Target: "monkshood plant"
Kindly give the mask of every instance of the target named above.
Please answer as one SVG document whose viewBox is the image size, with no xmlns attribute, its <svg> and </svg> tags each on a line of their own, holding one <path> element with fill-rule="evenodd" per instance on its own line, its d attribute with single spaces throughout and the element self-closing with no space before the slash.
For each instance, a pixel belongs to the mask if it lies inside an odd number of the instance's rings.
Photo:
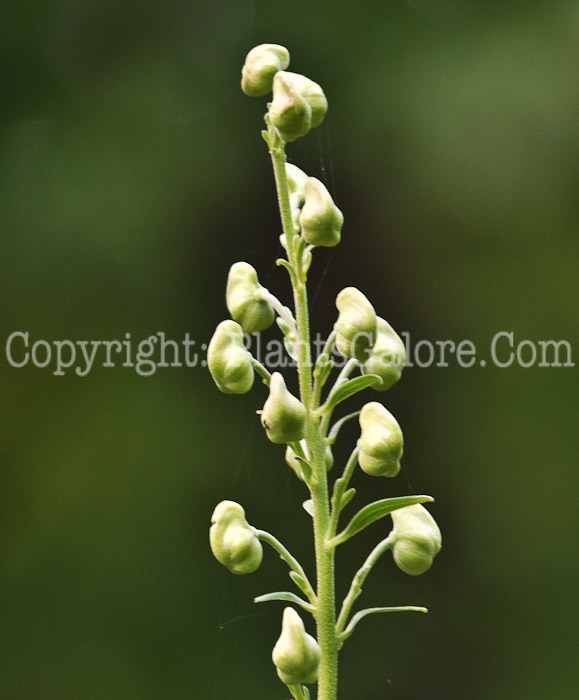
<svg viewBox="0 0 579 700">
<path fill-rule="evenodd" d="M 314 249 L 338 245 L 344 217 L 323 183 L 286 161 L 285 144 L 302 137 L 322 122 L 329 106 L 321 86 L 304 76 L 288 71 L 289 53 L 282 45 L 264 44 L 250 50 L 242 70 L 241 88 L 248 96 L 259 97 L 274 92 L 265 117 L 266 129 L 262 133 L 271 154 L 282 224 L 280 241 L 286 255 L 276 262 L 287 271 L 293 292 L 292 310 L 260 284 L 256 271 L 247 261 L 232 264 L 227 283 L 226 300 L 231 319 L 219 323 L 208 347 L 208 367 L 220 391 L 239 395 L 251 390 L 256 372 L 270 389 L 259 416 L 268 440 L 286 446 L 285 461 L 310 491 L 303 507 L 312 519 L 316 569 L 315 579 L 308 575 L 296 557 L 273 535 L 248 523 L 243 506 L 227 499 L 215 507 L 210 532 L 210 546 L 217 560 L 235 574 L 255 573 L 263 559 L 262 542 L 272 547 L 289 567 L 289 575 L 299 592 L 277 591 L 255 598 L 256 603 L 279 600 L 291 604 L 284 610 L 280 634 L 271 656 L 279 677 L 296 700 L 309 700 L 308 684 L 318 683 L 318 700 L 337 700 L 339 651 L 360 621 L 369 614 L 404 611 L 427 611 L 419 606 L 376 607 L 352 611 L 372 566 L 390 549 L 395 563 L 405 573 L 416 576 L 428 570 L 441 546 L 441 531 L 423 504 L 434 499 L 424 495 L 380 499 L 361 508 L 344 526 L 340 515 L 356 493 L 349 485 L 358 465 L 369 477 L 393 477 L 398 474 L 403 450 L 403 432 L 393 415 L 378 401 L 367 402 L 359 411 L 334 419 L 334 413 L 344 400 L 368 388 L 383 393 L 399 380 L 406 359 L 404 344 L 388 322 L 377 316 L 371 302 L 355 287 L 344 288 L 335 299 L 339 315 L 321 353 L 312 361 L 307 291 L 307 277 Z M 338 547 L 365 528 L 388 515 L 394 524 L 389 534 L 377 544 L 355 574 L 345 598 L 337 608 L 335 596 L 335 554 Z M 299 397 L 292 395 L 281 373 L 271 372 L 248 351 L 244 334 L 258 333 L 271 326 L 276 319 L 286 349 L 298 371 Z M 341 474 L 330 487 L 329 472 L 333 465 L 332 447 L 343 424 L 358 419 L 361 435 Z M 331 357 L 343 359 L 342 366 L 329 391 L 325 388 L 337 363 Z M 314 617 L 316 637 L 307 634 L 302 615 Z"/>
</svg>

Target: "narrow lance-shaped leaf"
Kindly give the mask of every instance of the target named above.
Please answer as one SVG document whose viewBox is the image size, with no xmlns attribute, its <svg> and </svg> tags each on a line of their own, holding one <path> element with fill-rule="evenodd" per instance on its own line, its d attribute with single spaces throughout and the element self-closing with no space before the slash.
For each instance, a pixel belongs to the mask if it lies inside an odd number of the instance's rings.
<svg viewBox="0 0 579 700">
<path fill-rule="evenodd" d="M 339 508 L 341 512 L 356 494 L 356 488 L 350 488 L 341 496 Z"/>
<path fill-rule="evenodd" d="M 394 612 L 410 612 L 408 611 L 427 613 L 428 611 L 426 607 L 412 606 L 397 606 L 395 607 L 381 607 L 369 608 L 359 611 L 353 616 L 345 630 L 340 636 L 340 641 L 343 642 L 353 633 L 355 627 L 360 620 L 367 616 L 372 614 Z"/>
<path fill-rule="evenodd" d="M 281 601 L 290 602 L 298 605 L 309 612 L 313 612 L 313 606 L 309 603 L 298 596 L 288 591 L 279 591 L 266 594 L 254 598 L 254 602 L 257 603 L 275 601 Z"/>
<path fill-rule="evenodd" d="M 360 510 L 352 519 L 345 529 L 332 540 L 332 544 L 335 546 L 344 542 L 374 522 L 383 517 L 398 509 L 424 502 L 431 502 L 435 499 L 426 495 L 408 496 L 384 499 L 371 503 Z"/>
<path fill-rule="evenodd" d="M 339 403 L 362 390 L 373 385 L 382 383 L 381 378 L 377 375 L 364 375 L 348 380 L 332 393 L 325 404 L 320 410 L 321 413 L 325 413 L 333 408 Z"/>
<path fill-rule="evenodd" d="M 294 571 L 289 571 L 289 575 L 293 582 L 308 596 L 308 585 L 304 579 L 301 575 Z"/>
<path fill-rule="evenodd" d="M 329 435 L 328 434 L 327 444 L 333 445 L 338 435 L 340 430 L 345 423 L 350 420 L 360 415 L 360 411 L 356 411 L 347 415 L 340 419 L 333 425 Z"/>
</svg>

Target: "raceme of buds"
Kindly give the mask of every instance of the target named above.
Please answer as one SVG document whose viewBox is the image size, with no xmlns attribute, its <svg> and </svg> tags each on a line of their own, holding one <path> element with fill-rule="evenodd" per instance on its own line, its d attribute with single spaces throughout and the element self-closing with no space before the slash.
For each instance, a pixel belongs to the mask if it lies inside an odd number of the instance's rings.
<svg viewBox="0 0 579 700">
<path fill-rule="evenodd" d="M 218 325 L 207 348 L 207 361 L 210 372 L 217 386 L 222 392 L 230 394 L 243 394 L 250 390 L 253 384 L 254 372 L 251 353 L 245 348 L 243 330 L 239 324 L 231 320 L 225 320 Z"/>
<path fill-rule="evenodd" d="M 375 311 L 372 305 L 362 292 L 352 286 L 342 290 L 337 296 L 336 303 L 339 313 L 338 318 L 334 326 L 336 333 L 336 345 L 339 351 L 344 355 L 351 358 L 355 358 L 363 364 L 368 358 L 370 351 L 376 340 L 376 331 L 377 319 Z"/>
<path fill-rule="evenodd" d="M 272 658 L 277 670 L 278 676 L 287 685 L 307 684 L 316 682 L 318 675 L 318 668 L 321 657 L 321 651 L 317 641 L 310 635 L 305 632 L 304 624 L 297 612 L 292 607 L 286 607 L 283 614 L 282 631 L 272 653 Z"/>
<path fill-rule="evenodd" d="M 396 563 L 401 570 L 410 575 L 419 575 L 427 571 L 431 566 L 434 558 L 441 549 L 441 532 L 434 519 L 424 507 L 418 504 L 406 507 L 392 512 L 392 517 L 394 524 L 393 535 L 395 539 L 393 550 L 393 556 Z"/>
<path fill-rule="evenodd" d="M 301 460 L 297 458 L 296 454 L 289 444 L 286 449 L 285 458 L 286 462 L 295 472 L 302 481 L 304 480 L 303 471 L 303 464 Z M 334 461 L 333 454 L 330 446 L 328 444 L 325 449 L 325 462 L 326 470 L 328 471 L 332 468 Z M 309 459 L 309 451 L 305 440 L 301 440 L 300 443 L 307 461 Z"/>
<path fill-rule="evenodd" d="M 312 110 L 308 102 L 300 94 L 293 82 L 283 70 L 275 74 L 273 85 L 273 99 L 269 109 L 270 118 L 283 140 L 287 142 L 293 141 L 307 134 L 311 127 Z"/>
<path fill-rule="evenodd" d="M 221 502 L 215 509 L 212 516 L 212 524 L 210 530 L 210 545 L 213 553 L 217 560 L 235 574 L 245 574 L 254 572 L 261 564 L 263 552 L 261 543 L 255 534 L 254 530 L 247 522 L 244 509 L 238 503 L 226 500 Z"/>
<path fill-rule="evenodd" d="M 315 178 L 311 177 L 305 181 L 305 200 L 299 219 L 304 239 L 311 245 L 332 247 L 339 243 L 341 235 L 341 229 L 344 218 L 342 213 L 334 203 L 330 194 L 322 182 Z"/>
<path fill-rule="evenodd" d="M 403 451 L 403 436 L 399 424 L 389 411 L 381 404 L 377 402 L 371 402 L 363 406 L 358 419 L 361 427 L 361 436 L 358 442 L 359 452 L 358 460 L 361 468 L 368 474 L 372 476 L 385 476 L 392 477 L 397 475 L 400 469 L 400 461 Z"/>
<path fill-rule="evenodd" d="M 369 356 L 362 368 L 363 374 L 374 374 L 380 376 L 383 384 L 374 384 L 373 388 L 380 391 L 386 390 L 399 380 L 406 360 L 406 351 L 404 343 L 388 322 L 378 316 L 377 321 L 377 338 Z"/>
<path fill-rule="evenodd" d="M 269 395 L 263 407 L 261 415 L 261 422 L 270 441 L 277 444 L 299 441 L 305 436 L 306 409 L 302 402 L 290 393 L 286 386 L 282 375 L 275 371 L 271 376 L 269 387 Z"/>
<path fill-rule="evenodd" d="M 285 47 L 275 44 L 262 44 L 253 48 L 247 55 L 242 71 L 241 87 L 244 93 L 251 97 L 259 97 L 271 92 L 274 76 L 279 71 L 287 68 L 290 61 L 289 52 Z"/>
<path fill-rule="evenodd" d="M 305 184 L 308 178 L 307 174 L 293 164 L 286 163 L 285 167 L 289 193 L 290 206 L 292 217 L 292 221 L 295 231 L 299 233 L 300 227 L 299 220 L 300 212 L 305 200 Z"/>
<path fill-rule="evenodd" d="M 269 327 L 273 322 L 275 314 L 269 303 L 260 297 L 263 288 L 259 283 L 256 271 L 248 262 L 236 262 L 230 269 L 228 277 L 226 292 L 226 301 L 229 312 L 234 320 L 240 323 L 246 333 L 252 333 L 261 331 Z"/>
</svg>

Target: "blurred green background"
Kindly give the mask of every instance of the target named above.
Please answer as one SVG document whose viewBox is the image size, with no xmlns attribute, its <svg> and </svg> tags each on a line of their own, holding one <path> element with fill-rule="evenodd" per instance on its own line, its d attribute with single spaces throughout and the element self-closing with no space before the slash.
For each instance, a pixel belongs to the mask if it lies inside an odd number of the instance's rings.
<svg viewBox="0 0 579 700">
<path fill-rule="evenodd" d="M 311 272 L 313 327 L 326 334 L 335 318 L 334 297 L 343 286 L 358 285 L 393 326 L 417 339 L 471 339 L 485 358 L 494 333 L 511 330 L 519 340 L 567 339 L 578 353 L 579 7 L 575 0 L 528 1 L 420 0 L 305 2 L 25 0 L 3 3 L 0 31 L 0 178 L 2 345 L 13 331 L 29 331 L 31 339 L 142 339 L 161 331 L 178 341 L 187 332 L 202 344 L 226 315 L 224 287 L 229 266 L 240 258 L 255 265 L 264 284 L 289 302 L 286 274 L 275 266 L 279 225 L 268 155 L 260 134 L 266 100 L 249 100 L 239 90 L 239 71 L 249 48 L 264 41 L 288 45 L 293 68 L 323 84 L 331 109 L 322 127 L 287 149 L 291 160 L 327 183 L 346 217 L 341 246 L 318 253 Z M 243 502 L 251 523 L 274 532 L 312 564 L 303 488 L 282 461 L 282 449 L 266 442 L 255 414 L 266 393 L 259 383 L 243 398 L 220 395 L 206 370 L 166 368 L 147 378 L 128 368 L 95 368 L 87 377 L 10 366 L 2 349 L 0 498 L 0 697 L 10 700 L 164 700 L 286 697 L 269 656 L 279 632 L 282 603 L 254 606 L 252 597 L 288 586 L 283 565 L 269 551 L 263 569 L 251 577 L 233 577 L 211 557 L 207 535 L 211 510 L 224 497 Z M 368 700 L 551 700 L 577 697 L 578 451 L 576 368 L 460 367 L 411 369 L 383 399 L 404 428 L 406 447 L 403 473 L 393 481 L 356 477 L 359 505 L 378 495 L 432 493 L 445 545 L 431 572 L 417 579 L 403 575 L 386 556 L 365 586 L 365 605 L 426 604 L 431 613 L 366 619 L 342 652 L 341 697 Z M 385 529 L 377 524 L 339 551 L 339 591 Z M 354 425 L 342 433 L 335 456 L 346 457 L 357 437 Z"/>
</svg>

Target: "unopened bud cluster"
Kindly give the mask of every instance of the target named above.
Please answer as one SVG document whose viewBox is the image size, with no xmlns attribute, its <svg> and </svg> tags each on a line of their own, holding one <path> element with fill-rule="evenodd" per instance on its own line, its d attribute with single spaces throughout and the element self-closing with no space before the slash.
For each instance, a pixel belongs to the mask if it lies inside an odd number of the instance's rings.
<svg viewBox="0 0 579 700">
<path fill-rule="evenodd" d="M 327 100 L 321 87 L 315 82 L 303 75 L 287 71 L 290 60 L 289 53 L 285 47 L 274 44 L 263 44 L 254 48 L 248 53 L 242 71 L 241 89 L 249 96 L 254 97 L 263 96 L 273 91 L 273 98 L 269 110 L 270 118 L 284 141 L 289 142 L 306 135 L 310 129 L 319 126 L 323 120 L 328 108 Z"/>
<path fill-rule="evenodd" d="M 314 532 L 321 526 L 320 503 L 331 518 L 322 537 L 323 546 L 316 541 L 316 561 L 333 555 L 331 549 L 357 533 L 363 520 L 367 523 L 391 513 L 394 529 L 375 552 L 391 548 L 396 565 L 407 574 L 418 575 L 428 570 L 441 547 L 441 534 L 436 522 L 422 505 L 402 505 L 433 500 L 426 496 L 383 499 L 362 509 L 341 534 L 337 532 L 339 515 L 356 490 L 344 491 L 358 464 L 367 476 L 395 477 L 400 471 L 404 442 L 401 426 L 387 408 L 377 401 L 368 402 L 357 412 L 338 420 L 329 433 L 332 412 L 338 403 L 366 387 L 385 392 L 399 380 L 407 357 L 404 344 L 388 321 L 378 316 L 371 302 L 359 289 L 349 286 L 339 292 L 336 299 L 337 317 L 330 335 L 310 377 L 310 338 L 306 290 L 307 274 L 315 247 L 333 247 L 340 243 L 344 217 L 324 184 L 285 159 L 285 144 L 304 136 L 322 123 L 329 107 L 321 86 L 304 75 L 288 71 L 291 56 L 285 47 L 275 44 L 262 44 L 249 51 L 242 70 L 241 89 L 251 98 L 272 94 L 265 120 L 268 130 L 263 132 L 273 161 L 283 226 L 280 242 L 288 257 L 276 261 L 289 271 L 293 289 L 294 313 L 261 284 L 254 266 L 242 260 L 230 266 L 224 299 L 231 318 L 218 324 L 208 348 L 208 367 L 218 388 L 226 394 L 245 394 L 253 388 L 255 371 L 260 374 L 269 392 L 258 415 L 268 441 L 286 446 L 285 461 L 309 490 L 311 498 L 303 504 L 314 520 Z M 314 590 L 303 569 L 273 536 L 248 524 L 241 504 L 224 500 L 214 510 L 210 532 L 210 546 L 217 560 L 235 574 L 253 573 L 262 563 L 262 540 L 271 544 L 292 568 L 291 577 L 309 601 L 284 592 L 267 594 L 260 599 L 292 601 L 298 604 L 317 618 L 320 643 L 306 632 L 302 619 L 292 607 L 283 612 L 282 631 L 271 655 L 279 677 L 297 697 L 307 697 L 307 690 L 292 687 L 316 682 L 321 659 L 320 685 L 331 654 L 350 632 L 341 621 L 348 613 L 369 568 L 359 570 L 338 620 L 321 612 L 325 597 L 334 604 L 334 591 Z M 260 333 L 272 326 L 275 320 L 284 337 L 285 350 L 298 363 L 300 394 L 294 395 L 280 372 L 271 372 L 253 357 L 244 343 L 244 334 Z M 358 415 L 360 434 L 342 477 L 337 479 L 330 500 L 324 471 L 333 468 L 332 448 L 341 424 Z M 322 396 L 324 384 L 335 364 L 329 359 L 335 348 L 347 361 L 324 403 Z M 336 636 L 328 637 L 328 619 Z M 350 380 L 352 371 L 362 375 Z"/>
</svg>

